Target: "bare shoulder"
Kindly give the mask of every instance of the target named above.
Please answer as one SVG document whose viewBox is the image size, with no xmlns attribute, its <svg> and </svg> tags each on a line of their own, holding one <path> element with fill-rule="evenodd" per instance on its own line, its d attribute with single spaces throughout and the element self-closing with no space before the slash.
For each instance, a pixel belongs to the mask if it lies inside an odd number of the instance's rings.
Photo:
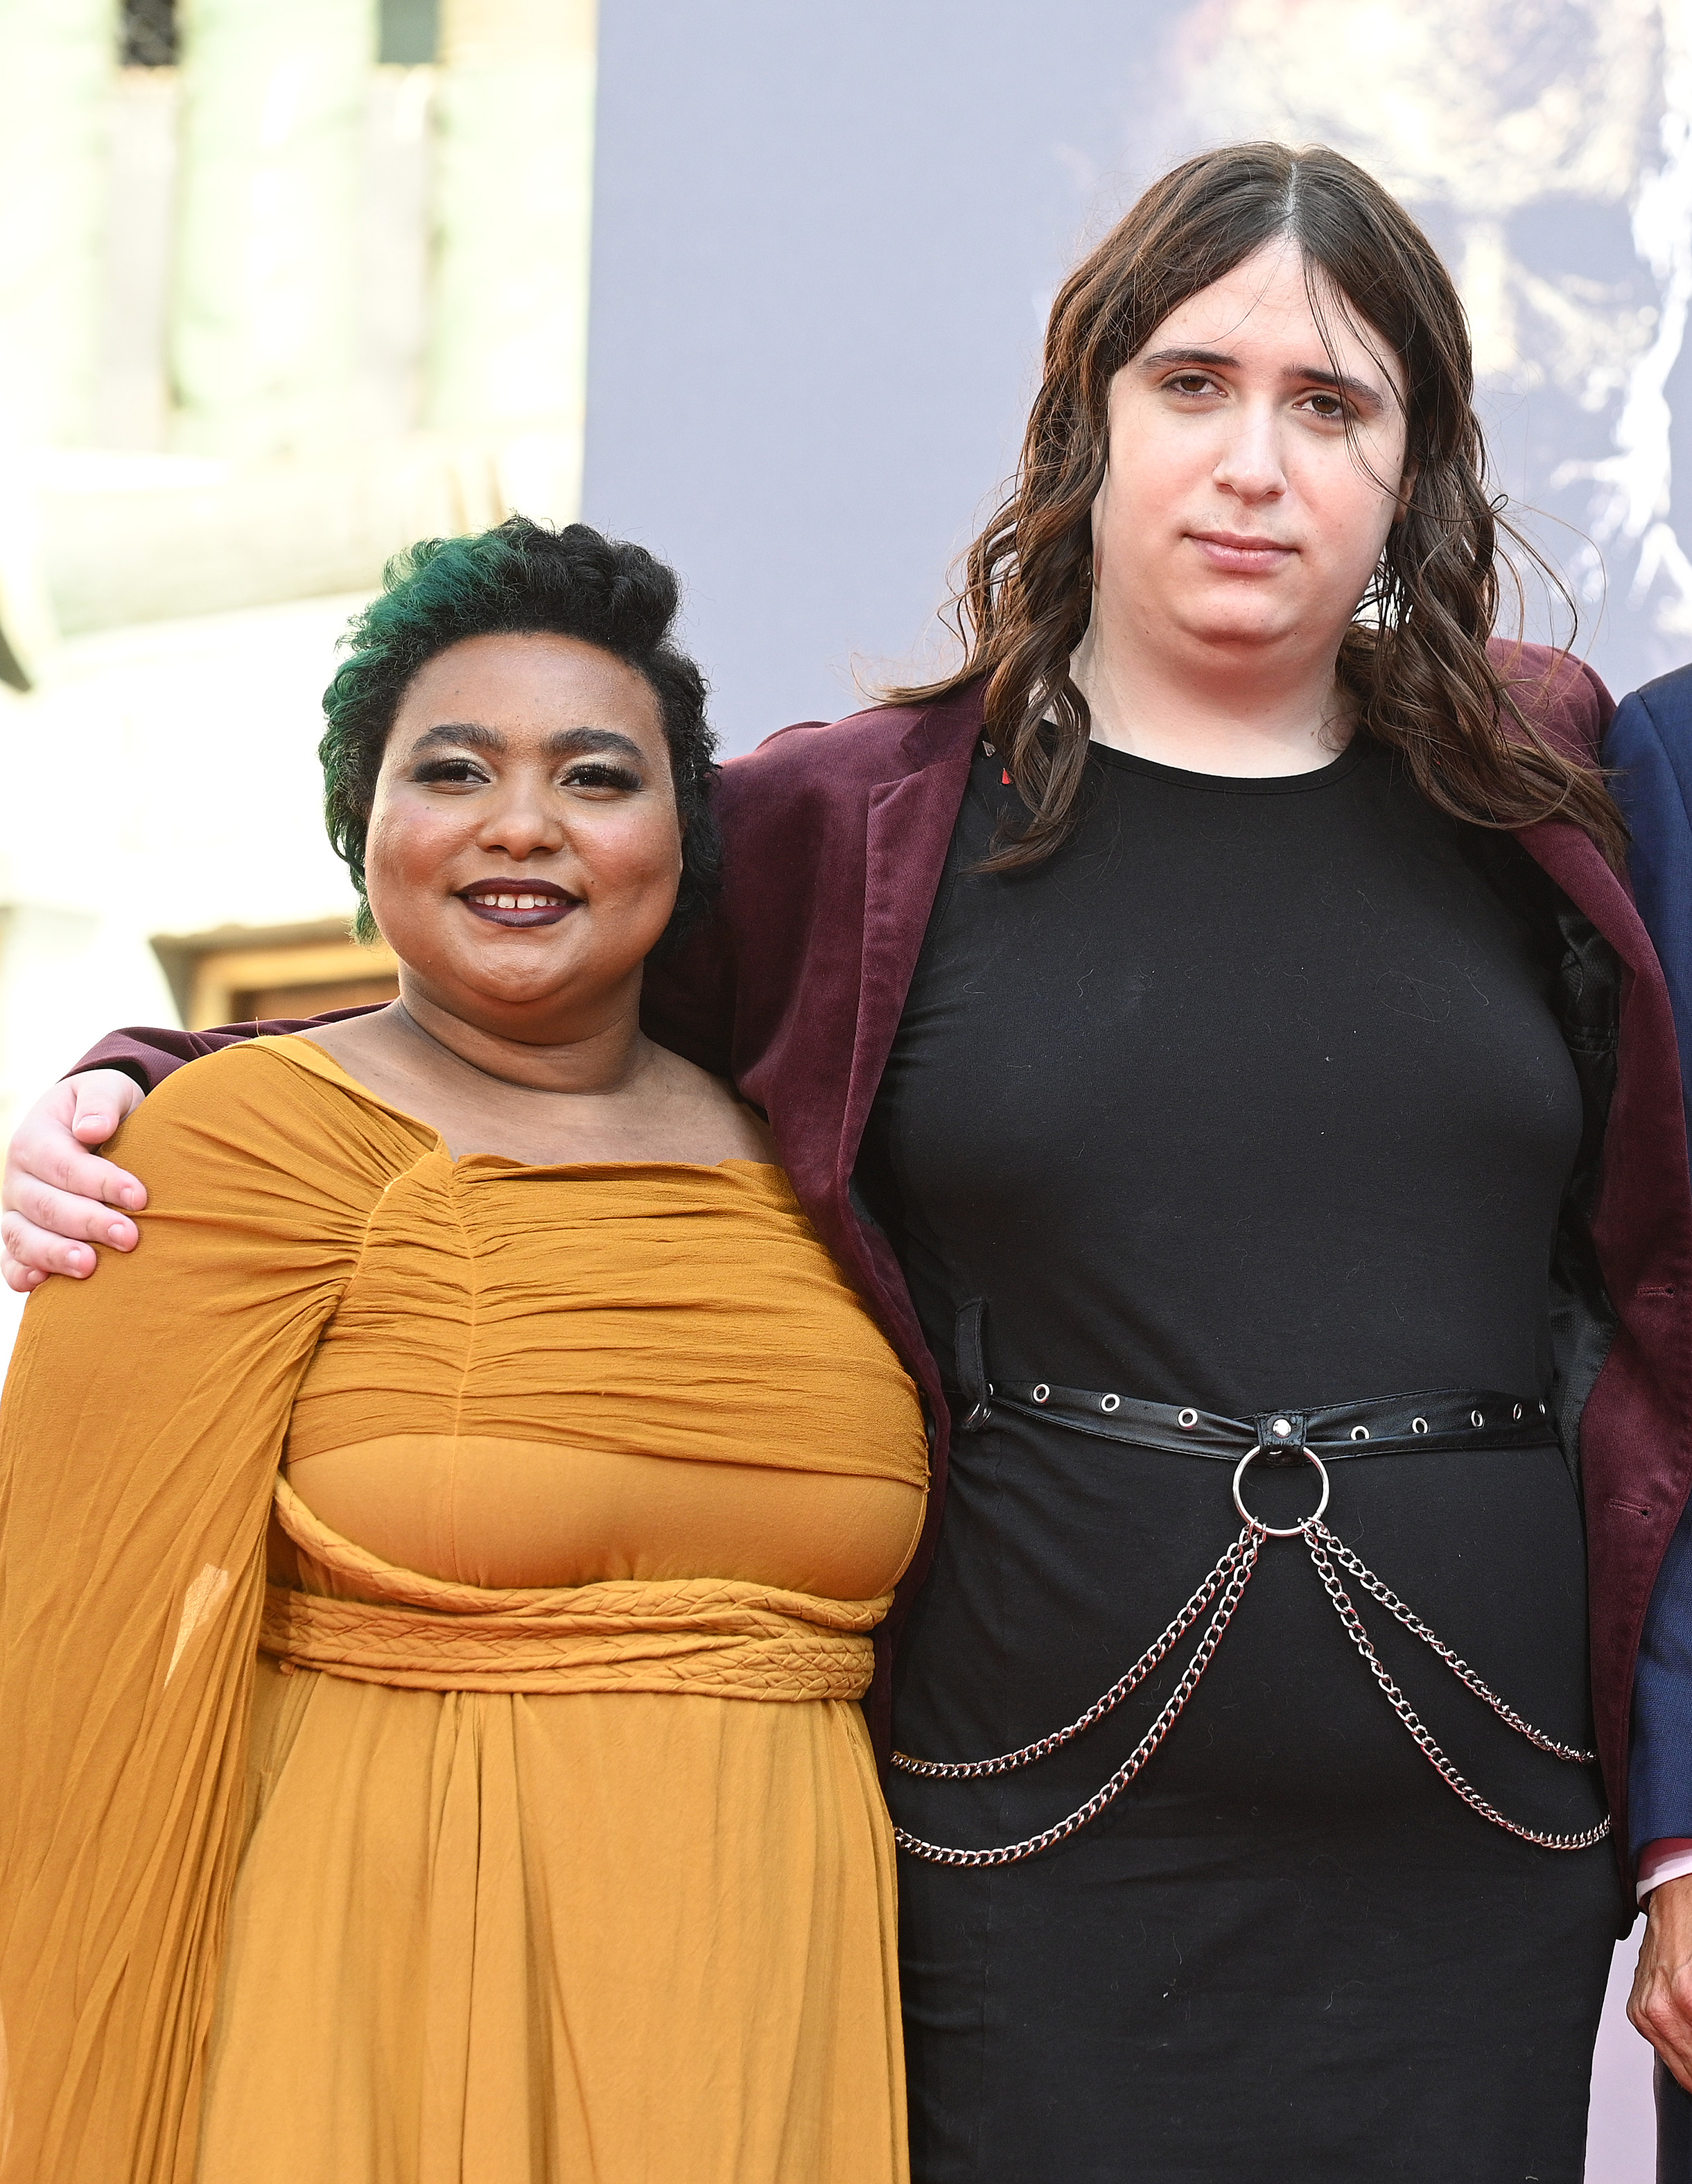
<svg viewBox="0 0 1692 2184">
<path fill-rule="evenodd" d="M 276 1043 L 282 1047 L 298 1045 L 320 1050 L 361 1090 L 402 1115 L 415 1118 L 422 1128 L 450 1134 L 442 1122 L 440 1110 L 443 1096 L 449 1113 L 454 1111 L 454 1076 L 468 1072 L 474 1080 L 480 1073 L 405 1033 L 400 1005 L 397 1003 L 370 1013 L 288 1035 Z"/>
<path fill-rule="evenodd" d="M 309 1031 L 287 1035 L 287 1043 L 298 1042 L 320 1048 L 350 1073 L 357 1075 L 356 1064 L 366 1062 L 387 1052 L 392 1042 L 392 1028 L 389 1020 L 399 1005 L 393 1003 L 368 1014 L 312 1026 Z"/>
<path fill-rule="evenodd" d="M 779 1164 L 773 1138 L 763 1117 L 741 1098 L 729 1082 L 667 1050 L 659 1050 L 661 1081 L 660 1096 L 668 1112 L 667 1120 L 679 1144 L 687 1146 L 679 1157 L 713 1165 L 728 1159 Z"/>
</svg>

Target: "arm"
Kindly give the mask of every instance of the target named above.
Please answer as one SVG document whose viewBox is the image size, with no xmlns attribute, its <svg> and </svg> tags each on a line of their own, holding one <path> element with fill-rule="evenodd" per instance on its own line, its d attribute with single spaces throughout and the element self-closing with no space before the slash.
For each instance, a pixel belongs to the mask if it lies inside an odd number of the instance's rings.
<svg viewBox="0 0 1692 2184">
<path fill-rule="evenodd" d="M 3 2184 L 66 2184 L 83 2177 L 189 2179 L 194 2168 L 198 2086 L 244 1811 L 245 1747 L 270 1495 L 298 1381 L 350 1269 L 382 1178 L 326 1086 L 265 1051 L 179 1077 L 124 1128 L 121 1147 L 144 1162 L 155 1184 L 148 1260 L 116 1262 L 97 1290 L 55 1283 L 27 1306 L 0 1415 L 0 2014 L 10 2042 L 10 2107 L 0 2164 Z"/>
<path fill-rule="evenodd" d="M 1643 1632 L 1635 1680 L 1629 1789 L 1633 1842 L 1648 1920 L 1629 2006 L 1630 2017 L 1683 2085 L 1692 2086 L 1692 1860 L 1676 1855 L 1675 1844 L 1692 1837 L 1692 1517 L 1684 1512 L 1658 1574 Z M 1655 686 L 1656 705 L 1637 694 L 1622 700 L 1603 744 L 1603 761 L 1615 773 L 1612 788 L 1632 831 L 1631 875 L 1639 910 L 1661 960 L 1674 1012 L 1684 1076 L 1692 1081 L 1692 676 Z"/>
<path fill-rule="evenodd" d="M 192 1031 L 148 1027 L 128 1027 L 112 1032 L 81 1059 L 72 1074 L 99 1070 L 120 1071 L 132 1078 L 143 1095 L 149 1094 L 185 1063 L 253 1039 L 309 1030 L 312 1027 L 362 1016 L 385 1004 L 374 1004 L 325 1012 L 310 1019 L 263 1020 Z"/>
<path fill-rule="evenodd" d="M 1673 1010 L 1689 1123 L 1692 1132 L 1692 671 L 1685 671 L 1644 693 L 1624 698 L 1604 743 L 1604 764 L 1614 771 L 1611 788 L 1633 834 L 1629 869 L 1637 905 L 1661 959 Z"/>
<path fill-rule="evenodd" d="M 28 1292 L 53 1273 L 84 1279 L 97 1268 L 96 1245 L 127 1253 L 139 1242 L 139 1230 L 128 1216 L 145 1207 L 148 1193 L 136 1176 L 95 1154 L 141 1100 L 186 1062 L 259 1035 L 296 1031 L 369 1012 L 362 1008 L 331 1011 L 313 1019 L 255 1022 L 195 1032 L 132 1027 L 110 1034 L 81 1060 L 75 1072 L 42 1096 L 20 1122 L 8 1146 L 0 1224 L 0 1273 L 13 1290 Z"/>
</svg>

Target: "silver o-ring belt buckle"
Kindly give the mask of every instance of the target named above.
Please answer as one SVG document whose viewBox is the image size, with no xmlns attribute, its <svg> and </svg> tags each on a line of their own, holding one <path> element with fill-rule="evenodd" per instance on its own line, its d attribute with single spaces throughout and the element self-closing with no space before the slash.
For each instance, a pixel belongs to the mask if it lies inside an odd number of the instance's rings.
<svg viewBox="0 0 1692 2184">
<path fill-rule="evenodd" d="M 1307 1445 L 1300 1444 L 1301 1453 L 1317 1471 L 1322 1481 L 1321 1498 L 1315 1511 L 1299 1524 L 1287 1527 L 1275 1527 L 1263 1523 L 1247 1508 L 1242 1497 L 1241 1486 L 1244 1473 L 1254 1460 L 1264 1452 L 1261 1443 L 1250 1449 L 1236 1466 L 1233 1481 L 1233 1496 L 1237 1510 L 1245 1524 L 1259 1533 L 1272 1537 L 1292 1537 L 1305 1535 L 1308 1527 L 1320 1521 L 1328 1505 L 1330 1489 L 1329 1475 L 1320 1457 Z"/>
</svg>

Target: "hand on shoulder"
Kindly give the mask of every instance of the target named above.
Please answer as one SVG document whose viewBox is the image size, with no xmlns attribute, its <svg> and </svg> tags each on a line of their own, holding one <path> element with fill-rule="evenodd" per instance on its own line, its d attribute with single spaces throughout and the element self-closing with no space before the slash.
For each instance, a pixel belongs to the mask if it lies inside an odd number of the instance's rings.
<svg viewBox="0 0 1692 2184">
<path fill-rule="evenodd" d="M 10 1289 L 27 1294 L 53 1273 L 85 1279 L 97 1266 L 96 1245 L 127 1252 L 139 1241 L 139 1229 L 127 1214 L 144 1208 L 148 1194 L 138 1178 L 97 1154 L 144 1097 L 139 1086 L 123 1071 L 100 1069 L 79 1073 L 54 1085 L 35 1103 L 19 1123 L 8 1146 L 0 1228 L 0 1270 Z"/>
</svg>

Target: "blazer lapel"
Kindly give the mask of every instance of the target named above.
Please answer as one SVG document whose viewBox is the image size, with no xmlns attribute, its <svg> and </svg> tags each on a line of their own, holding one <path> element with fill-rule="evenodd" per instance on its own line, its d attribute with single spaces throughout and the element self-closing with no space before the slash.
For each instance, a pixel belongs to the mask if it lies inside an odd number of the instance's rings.
<svg viewBox="0 0 1692 2184">
<path fill-rule="evenodd" d="M 980 731 L 981 697 L 978 686 L 932 710 L 905 739 L 913 770 L 871 788 L 867 805 L 864 927 L 856 1023 L 840 1139 L 838 1179 L 843 1190 L 850 1179 L 871 1105 L 890 1053 L 940 882 Z"/>
</svg>

